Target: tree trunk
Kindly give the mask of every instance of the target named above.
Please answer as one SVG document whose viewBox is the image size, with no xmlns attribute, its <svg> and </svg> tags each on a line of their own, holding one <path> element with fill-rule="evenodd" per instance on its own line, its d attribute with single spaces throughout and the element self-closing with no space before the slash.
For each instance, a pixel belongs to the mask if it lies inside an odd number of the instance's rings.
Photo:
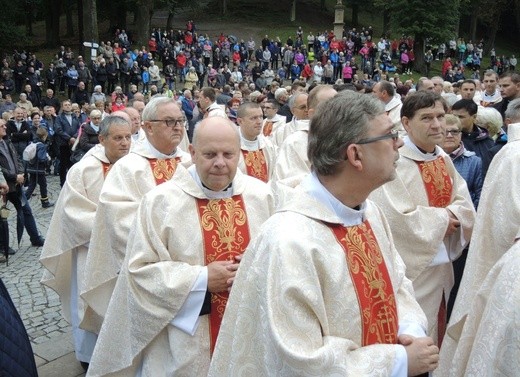
<svg viewBox="0 0 520 377">
<path fill-rule="evenodd" d="M 293 22 L 296 20 L 296 0 L 293 0 L 291 8 L 290 21 Z"/>
<path fill-rule="evenodd" d="M 388 36 L 389 35 L 391 18 L 391 11 L 388 9 L 384 9 L 383 14 L 383 33 Z"/>
<path fill-rule="evenodd" d="M 137 4 L 136 13 L 136 30 L 137 28 L 136 37 L 136 42 L 139 46 L 144 45 L 146 46 L 149 38 L 151 29 L 150 25 L 151 17 L 153 13 L 154 6 L 153 1 L 142 0 Z"/>
<path fill-rule="evenodd" d="M 65 36 L 70 37 L 74 36 L 73 19 L 72 14 L 72 0 L 68 0 L 67 2 L 65 11 L 66 15 L 66 24 L 67 32 Z"/>
<path fill-rule="evenodd" d="M 327 9 L 326 10 L 325 0 L 320 0 L 320 10 L 322 11 L 326 11 Z"/>
<path fill-rule="evenodd" d="M 94 42 L 99 43 L 99 36 L 97 16 L 97 0 L 83 0 L 83 15 L 84 29 L 85 31 L 84 36 L 84 40 L 81 41 L 81 43 L 85 42 Z M 88 56 L 90 56 L 90 48 L 88 48 Z"/>
<path fill-rule="evenodd" d="M 169 12 L 166 24 L 166 31 L 173 29 L 173 27 L 174 11 L 172 8 Z"/>
<path fill-rule="evenodd" d="M 78 33 L 79 47 L 80 55 L 85 56 L 85 46 L 83 46 L 83 43 L 85 39 L 84 32 L 84 18 L 83 13 L 84 1 L 88 2 L 90 0 L 77 0 L 78 24 Z"/>
<path fill-rule="evenodd" d="M 60 26 L 61 4 L 61 0 L 45 0 L 45 11 L 46 9 L 45 18 L 46 40 L 46 47 L 57 47 L 60 43 Z"/>
<path fill-rule="evenodd" d="M 352 25 L 356 27 L 359 26 L 359 5 L 357 4 L 352 4 Z"/>
<path fill-rule="evenodd" d="M 226 15 L 227 13 L 227 0 L 222 0 L 222 15 Z"/>
<path fill-rule="evenodd" d="M 488 40 L 485 41 L 484 54 L 484 55 L 488 55 L 491 49 L 495 44 L 496 35 L 498 30 L 498 23 L 493 23 L 491 27 L 490 25 L 489 32 L 489 36 Z M 497 52 L 497 56 L 498 58 L 498 54 Z"/>
<path fill-rule="evenodd" d="M 109 8 L 109 29 L 106 31 L 111 35 L 113 35 L 116 29 L 127 29 L 127 24 L 126 20 L 127 12 L 127 5 L 125 1 L 111 1 Z M 135 16 L 134 21 L 135 23 Z"/>
<path fill-rule="evenodd" d="M 413 69 L 418 72 L 422 72 L 421 73 L 425 72 L 425 67 L 426 67 L 424 59 L 424 37 L 421 35 L 416 35 L 414 39 L 414 48 L 415 60 L 413 65 Z"/>
<path fill-rule="evenodd" d="M 476 6 L 472 11 L 470 17 L 471 17 L 470 22 L 470 31 L 469 36 L 470 34 L 470 39 L 472 42 L 476 42 L 477 38 L 476 31 L 477 31 L 478 13 L 478 9 Z"/>
<path fill-rule="evenodd" d="M 31 3 L 31 2 L 26 0 L 25 5 L 25 10 L 26 18 L 25 16 L 26 30 L 26 35 L 31 37 L 34 36 L 32 26 L 34 19 L 33 7 Z"/>
</svg>

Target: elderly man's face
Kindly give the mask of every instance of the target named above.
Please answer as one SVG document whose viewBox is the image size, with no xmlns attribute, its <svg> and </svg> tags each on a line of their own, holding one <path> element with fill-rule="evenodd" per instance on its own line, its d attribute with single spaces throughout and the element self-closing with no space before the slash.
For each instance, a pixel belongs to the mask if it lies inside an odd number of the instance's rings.
<svg viewBox="0 0 520 377">
<path fill-rule="evenodd" d="M 228 121 L 219 117 L 212 117 L 203 121 L 206 125 L 200 125 L 204 128 L 199 128 L 195 144 L 190 145 L 190 152 L 198 174 L 203 184 L 210 189 L 216 191 L 220 191 L 226 189 L 235 177 L 237 169 L 240 153 L 240 145 L 238 135 L 233 125 L 230 125 Z"/>
</svg>

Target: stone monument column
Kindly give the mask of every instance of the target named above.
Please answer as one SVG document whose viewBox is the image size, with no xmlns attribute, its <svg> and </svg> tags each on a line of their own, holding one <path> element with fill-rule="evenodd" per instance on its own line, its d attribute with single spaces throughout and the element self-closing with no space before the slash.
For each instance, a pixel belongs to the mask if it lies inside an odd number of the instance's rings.
<svg viewBox="0 0 520 377">
<path fill-rule="evenodd" d="M 335 11 L 334 30 L 334 34 L 339 41 L 342 37 L 344 22 L 344 15 L 345 7 L 342 3 L 342 0 L 337 0 L 337 4 L 335 6 Z"/>
</svg>

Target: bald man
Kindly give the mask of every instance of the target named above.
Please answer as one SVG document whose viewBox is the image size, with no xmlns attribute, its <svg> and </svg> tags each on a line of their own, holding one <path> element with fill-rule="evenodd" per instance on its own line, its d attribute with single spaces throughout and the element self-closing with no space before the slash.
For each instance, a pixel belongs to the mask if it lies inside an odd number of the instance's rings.
<svg viewBox="0 0 520 377">
<path fill-rule="evenodd" d="M 232 284 L 243 252 L 252 238 L 258 233 L 261 225 L 272 213 L 273 200 L 267 185 L 259 180 L 242 174 L 237 169 L 240 153 L 240 137 L 235 125 L 223 117 L 208 117 L 196 127 L 190 151 L 194 165 L 187 169 L 179 166 L 171 180 L 151 191 L 144 197 L 138 210 L 128 245 L 126 257 L 99 338 L 89 370 L 90 376 L 150 376 L 169 375 L 202 376 L 207 374 L 213 349 Z"/>
</svg>

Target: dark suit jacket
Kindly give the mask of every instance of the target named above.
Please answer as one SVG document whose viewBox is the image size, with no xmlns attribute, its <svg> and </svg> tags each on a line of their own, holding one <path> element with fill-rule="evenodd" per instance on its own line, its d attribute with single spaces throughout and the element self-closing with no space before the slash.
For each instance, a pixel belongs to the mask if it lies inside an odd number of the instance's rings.
<svg viewBox="0 0 520 377">
<path fill-rule="evenodd" d="M 22 163 L 18 157 L 17 151 L 14 146 L 8 138 L 3 138 L 6 143 L 10 154 L 14 162 L 15 168 L 15 172 L 10 172 L 9 167 L 8 159 L 4 152 L 2 148 L 0 148 L 0 168 L 2 172 L 9 187 L 9 192 L 13 192 L 16 191 L 16 176 L 19 174 L 23 174 L 24 169 Z"/>
</svg>

